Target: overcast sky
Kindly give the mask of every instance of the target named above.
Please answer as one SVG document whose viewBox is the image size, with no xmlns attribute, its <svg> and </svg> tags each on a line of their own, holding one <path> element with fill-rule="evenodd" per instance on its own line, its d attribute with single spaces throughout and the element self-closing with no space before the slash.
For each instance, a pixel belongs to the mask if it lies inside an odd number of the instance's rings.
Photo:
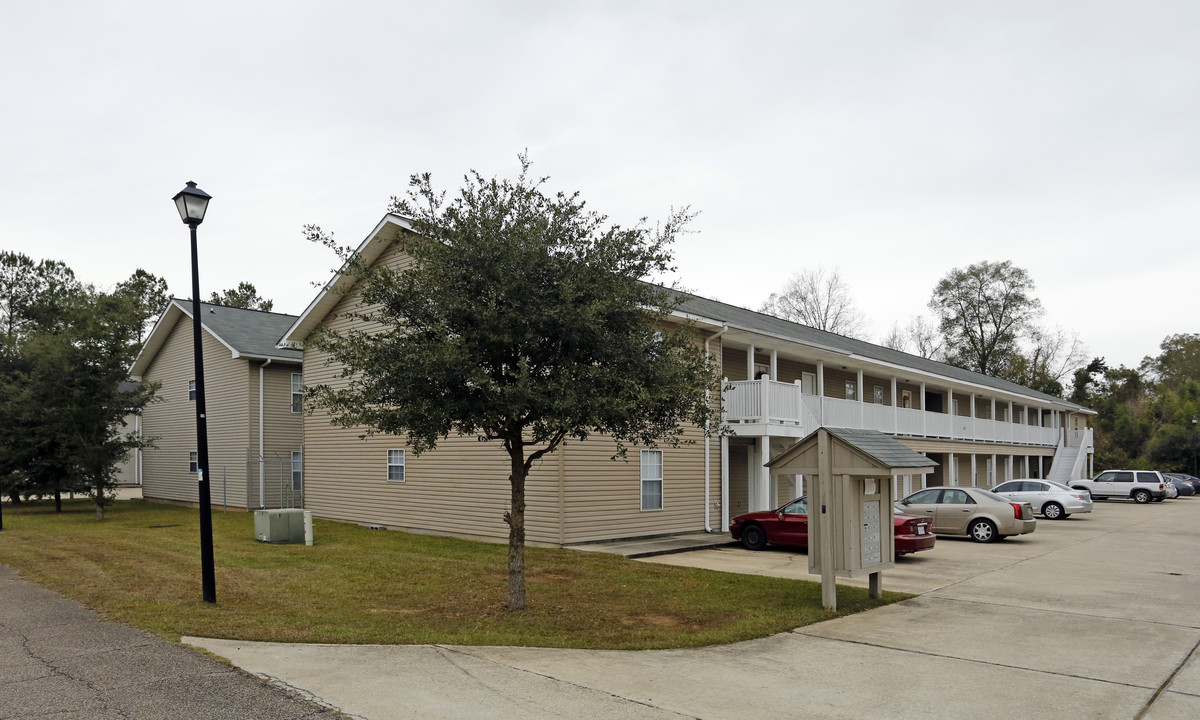
<svg viewBox="0 0 1200 720">
<path fill-rule="evenodd" d="M 249 280 L 283 312 L 300 313 L 336 263 L 329 251 L 302 239 L 303 224 L 318 223 L 347 245 L 361 242 L 414 172 L 433 172 L 435 185 L 454 190 L 467 170 L 513 176 L 523 147 L 556 189 L 579 190 L 591 206 L 624 225 L 687 205 L 702 213 L 675 249 L 679 282 L 700 294 L 755 309 L 796 270 L 840 268 L 876 339 L 925 310 L 933 287 L 950 269 L 983 260 L 1010 260 L 1033 275 L 1049 324 L 1077 331 L 1091 352 L 1117 364 L 1135 365 L 1169 334 L 1195 331 L 1200 265 L 1200 2 L 1173 2 L 578 2 L 108 2 L 3 2 L 0 7 L 0 248 L 67 262 L 81 278 L 109 287 L 141 267 L 166 278 L 174 295 L 190 295 L 188 235 L 170 199 L 190 179 L 214 197 L 199 236 L 202 295 Z"/>
</svg>

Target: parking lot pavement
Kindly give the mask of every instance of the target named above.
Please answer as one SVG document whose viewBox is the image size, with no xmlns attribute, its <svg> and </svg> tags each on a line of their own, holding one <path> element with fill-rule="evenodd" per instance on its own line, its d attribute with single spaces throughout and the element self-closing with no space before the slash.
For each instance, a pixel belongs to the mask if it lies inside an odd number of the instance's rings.
<svg viewBox="0 0 1200 720">
<path fill-rule="evenodd" d="M 923 593 L 918 598 L 758 640 L 698 649 L 633 652 L 491 647 L 290 645 L 186 638 L 186 642 L 209 649 L 250 672 L 301 687 L 351 713 L 366 718 L 555 718 L 570 717 L 742 719 L 748 717 L 843 718 L 954 718 L 1001 713 L 1030 720 L 1069 718 L 1192 720 L 1200 716 L 1200 562 L 1200 497 L 1144 506 L 1120 502 L 1098 503 L 1094 514 L 1053 522 L 1040 520 L 1035 533 L 988 546 L 941 537 L 934 550 L 903 559 L 884 575 L 884 588 Z M 804 554 L 727 548 L 651 558 L 653 562 L 810 579 Z"/>
<path fill-rule="evenodd" d="M 104 620 L 77 603 L 19 578 L 13 570 L 0 565 L 0 718 L 7 720 L 88 720 L 170 718 L 334 719 L 342 715 L 267 684 L 202 655 L 142 631 Z"/>
</svg>

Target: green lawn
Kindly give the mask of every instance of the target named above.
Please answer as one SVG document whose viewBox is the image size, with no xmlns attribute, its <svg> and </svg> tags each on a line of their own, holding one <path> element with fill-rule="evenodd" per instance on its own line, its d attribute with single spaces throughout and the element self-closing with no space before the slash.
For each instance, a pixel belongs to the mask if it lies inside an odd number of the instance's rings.
<svg viewBox="0 0 1200 720">
<path fill-rule="evenodd" d="M 106 616 L 175 640 L 184 635 L 284 642 L 499 645 L 631 649 L 701 646 L 762 637 L 835 616 L 820 609 L 820 583 L 724 573 L 641 563 L 606 554 L 527 548 L 528 609 L 518 612 L 506 611 L 506 545 L 384 531 L 318 519 L 314 520 L 315 545 L 268 545 L 254 541 L 252 513 L 213 513 L 218 604 L 201 602 L 197 510 L 133 500 L 116 503 L 98 523 L 92 506 L 83 500 L 64 502 L 64 513 L 54 513 L 52 503 L 6 504 L 0 536 L 0 561 L 29 579 L 78 600 Z M 864 589 L 839 587 L 839 616 L 910 597 L 895 592 L 873 601 Z"/>
</svg>

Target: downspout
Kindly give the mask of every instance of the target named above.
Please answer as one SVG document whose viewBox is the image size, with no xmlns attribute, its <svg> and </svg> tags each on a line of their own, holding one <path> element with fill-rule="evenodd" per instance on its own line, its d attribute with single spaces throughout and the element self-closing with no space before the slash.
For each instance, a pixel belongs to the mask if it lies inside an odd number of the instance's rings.
<svg viewBox="0 0 1200 720">
<path fill-rule="evenodd" d="M 264 369 L 273 362 L 269 357 L 259 368 L 259 443 L 258 454 L 259 476 L 259 508 L 265 507 L 265 498 L 264 494 L 265 482 L 264 437 Z"/>
<path fill-rule="evenodd" d="M 140 489 L 143 483 L 143 458 L 142 449 L 139 445 L 135 452 L 135 480 Z M 140 409 L 135 416 L 136 425 L 135 423 L 136 436 L 139 441 L 143 438 L 142 417 Z"/>
<path fill-rule="evenodd" d="M 704 515 L 705 531 L 709 533 L 713 532 L 711 525 L 710 473 L 711 469 L 710 453 L 711 445 L 711 422 L 710 427 L 706 428 L 704 463 Z M 729 328 L 726 322 L 720 331 L 708 337 L 705 342 L 706 367 L 710 362 L 710 343 L 713 339 L 721 337 Z M 711 408 L 711 390 L 706 390 L 706 402 Z M 726 502 L 723 497 L 722 503 Z"/>
</svg>

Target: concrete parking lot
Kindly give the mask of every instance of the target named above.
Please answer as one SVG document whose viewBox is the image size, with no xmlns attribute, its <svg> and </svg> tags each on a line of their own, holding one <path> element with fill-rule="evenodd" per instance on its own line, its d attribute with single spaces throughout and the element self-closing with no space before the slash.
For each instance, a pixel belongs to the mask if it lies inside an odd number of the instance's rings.
<svg viewBox="0 0 1200 720">
<path fill-rule="evenodd" d="M 1040 521 L 1036 533 L 989 546 L 944 537 L 932 551 L 905 558 L 884 576 L 884 588 L 923 593 L 913 600 L 754 641 L 699 649 L 638 652 L 447 646 L 316 646 L 185 638 L 262 677 L 304 690 L 345 711 L 362 718 L 705 718 L 957 718 L 988 714 L 1023 718 L 1100 718 L 1182 720 L 1200 717 L 1200 552 L 1200 497 L 1141 506 L 1119 501 L 1098 503 L 1094 514 L 1056 522 Z M 723 548 L 652 558 L 647 561 L 810 579 L 804 554 Z"/>
</svg>

